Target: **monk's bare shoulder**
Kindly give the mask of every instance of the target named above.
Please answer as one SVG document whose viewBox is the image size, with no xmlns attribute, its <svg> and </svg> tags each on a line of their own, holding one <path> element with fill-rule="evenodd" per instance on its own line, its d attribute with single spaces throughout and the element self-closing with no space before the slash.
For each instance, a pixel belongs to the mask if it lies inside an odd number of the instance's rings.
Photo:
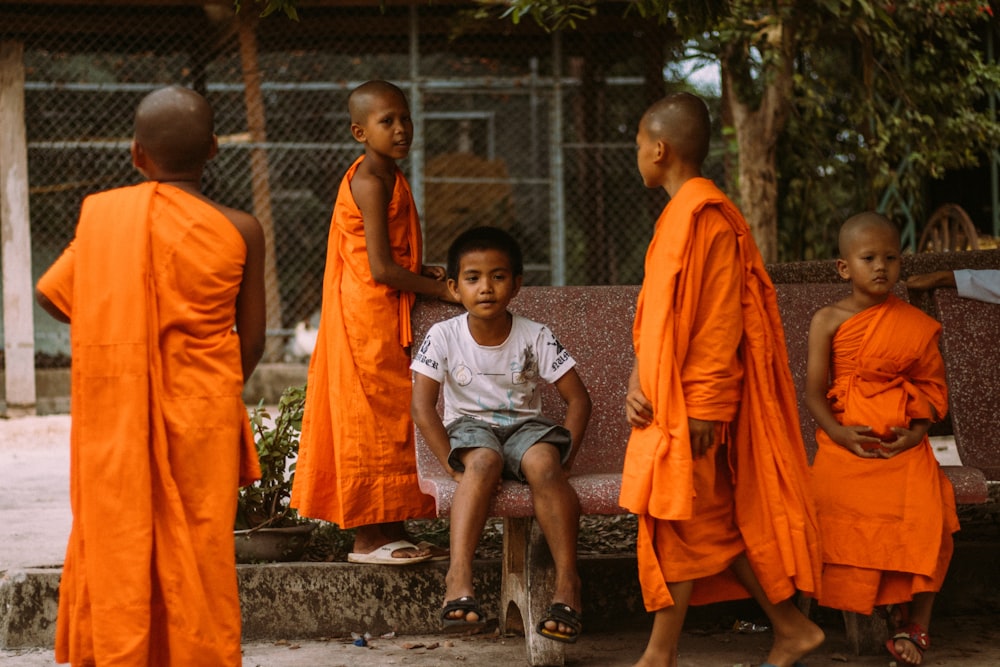
<svg viewBox="0 0 1000 667">
<path fill-rule="evenodd" d="M 225 206 L 220 204 L 216 204 L 217 208 L 223 213 L 240 233 L 249 246 L 262 238 L 262 227 L 259 221 L 253 216 L 243 211 Z"/>
<path fill-rule="evenodd" d="M 820 308 L 813 316 L 811 324 L 811 329 L 817 333 L 830 337 L 836 332 L 840 325 L 856 313 L 851 310 L 848 298 Z"/>
<path fill-rule="evenodd" d="M 203 200 L 224 215 L 237 230 L 243 238 L 249 251 L 253 251 L 263 245 L 263 230 L 259 221 L 253 216 L 246 212 L 226 206 L 206 197 L 202 196 Z"/>
</svg>

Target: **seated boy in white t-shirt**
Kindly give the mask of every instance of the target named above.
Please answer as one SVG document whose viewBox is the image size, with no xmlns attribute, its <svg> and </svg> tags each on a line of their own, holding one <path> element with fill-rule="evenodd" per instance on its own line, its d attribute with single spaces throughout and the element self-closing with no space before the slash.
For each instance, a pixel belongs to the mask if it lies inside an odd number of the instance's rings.
<svg viewBox="0 0 1000 667">
<path fill-rule="evenodd" d="M 484 626 L 486 618 L 474 595 L 472 564 L 493 495 L 504 476 L 530 484 L 536 518 L 552 554 L 556 576 L 552 603 L 536 630 L 547 638 L 574 643 L 581 632 L 581 597 L 576 552 L 580 511 L 578 498 L 568 482 L 568 473 L 592 411 L 589 394 L 574 367 L 575 361 L 545 326 L 507 311 L 508 304 L 521 287 L 523 267 L 521 248 L 509 234 L 496 228 L 478 227 L 462 233 L 449 247 L 446 284 L 467 312 L 431 327 L 413 359 L 412 418 L 433 452 L 458 485 L 452 504 L 450 531 L 451 556 L 441 617 L 445 630 L 471 630 Z M 560 425 L 542 416 L 538 378 L 554 384 L 567 405 L 565 423 Z M 440 385 L 444 385 L 444 420 L 436 410 Z"/>
</svg>

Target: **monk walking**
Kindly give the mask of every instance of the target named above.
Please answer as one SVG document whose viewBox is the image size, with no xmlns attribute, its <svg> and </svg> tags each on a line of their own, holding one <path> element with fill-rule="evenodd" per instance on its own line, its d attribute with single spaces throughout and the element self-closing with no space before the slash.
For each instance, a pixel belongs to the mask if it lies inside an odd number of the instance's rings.
<svg viewBox="0 0 1000 667">
<path fill-rule="evenodd" d="M 291 502 L 301 514 L 336 523 L 342 528 L 356 528 L 350 562 L 402 565 L 442 556 L 426 545 L 415 545 L 406 537 L 404 519 L 433 517 L 433 499 L 420 491 L 416 474 L 413 424 L 410 415 L 411 385 L 409 347 L 412 342 L 410 311 L 417 293 L 453 301 L 444 281 L 444 267 L 423 267 L 420 223 L 408 184 L 396 161 L 407 157 L 413 137 L 413 126 L 407 101 L 400 88 L 385 81 L 370 81 L 353 90 L 348 99 L 352 135 L 365 149 L 341 181 L 330 229 L 317 344 L 310 361 L 306 401 L 298 461 Z"/>
<path fill-rule="evenodd" d="M 941 324 L 891 293 L 901 273 L 900 235 L 896 227 L 881 215 L 869 211 L 848 219 L 840 230 L 837 272 L 851 283 L 851 295 L 816 312 L 810 325 L 806 391 L 807 405 L 817 422 L 818 451 L 813 466 L 813 485 L 823 537 L 822 605 L 868 615 L 876 606 L 884 609 L 896 626 L 885 646 L 903 664 L 918 665 L 931 642 L 928 632 L 935 593 L 941 588 L 953 551 L 953 533 L 959 529 L 953 489 L 936 459 L 926 434 L 932 422 L 942 419 L 948 408 L 944 366 L 938 346 Z"/>
<path fill-rule="evenodd" d="M 808 472 L 798 424 L 797 405 L 773 288 L 746 222 L 726 196 L 700 172 L 709 147 L 710 118 L 703 100 L 683 92 L 660 100 L 643 113 L 637 135 L 637 166 L 647 188 L 662 187 L 672 197 L 657 222 L 647 254 L 634 327 L 635 362 L 626 397 L 625 413 L 633 428 L 626 453 L 620 504 L 639 516 L 638 565 L 645 606 L 655 614 L 650 640 L 638 666 L 676 666 L 678 644 L 687 606 L 754 596 L 772 622 L 775 639 L 765 664 L 790 667 L 824 640 L 822 630 L 800 613 L 791 598 L 797 589 L 811 594 L 819 584 L 820 555 L 814 512 L 808 493 Z"/>
<path fill-rule="evenodd" d="M 199 190 L 205 162 L 217 152 L 211 107 L 202 96 L 183 87 L 169 87 L 149 93 L 136 109 L 132 161 L 148 182 L 88 196 L 83 204 L 74 240 L 36 285 L 38 302 L 55 318 L 71 324 L 72 377 L 71 476 L 72 528 L 61 580 L 56 638 L 56 661 L 76 665 L 238 667 L 241 663 L 241 619 L 232 539 L 238 487 L 260 476 L 255 447 L 242 394 L 243 385 L 262 355 L 265 333 L 263 232 L 256 218 L 208 200 Z"/>
</svg>

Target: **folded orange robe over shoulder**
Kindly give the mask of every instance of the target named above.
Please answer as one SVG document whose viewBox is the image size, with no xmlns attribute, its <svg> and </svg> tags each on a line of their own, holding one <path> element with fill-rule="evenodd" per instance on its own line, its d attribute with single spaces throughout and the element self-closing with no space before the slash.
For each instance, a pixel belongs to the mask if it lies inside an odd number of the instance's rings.
<svg viewBox="0 0 1000 667">
<path fill-rule="evenodd" d="M 333 522 L 345 528 L 434 516 L 433 499 L 420 491 L 416 473 L 413 424 L 410 415 L 411 385 L 408 348 L 412 341 L 410 312 L 416 296 L 375 282 L 371 274 L 364 231 L 364 220 L 351 192 L 351 181 L 364 156 L 351 165 L 340 185 L 330 228 L 324 279 L 322 310 L 316 346 L 310 361 L 305 409 L 291 503 L 303 515 Z M 422 245 L 418 215 L 408 185 L 401 171 L 397 171 L 393 196 L 388 209 L 388 232 L 394 260 L 402 267 L 420 273 Z"/>
<path fill-rule="evenodd" d="M 927 438 L 919 445 L 890 459 L 858 457 L 832 441 L 824 431 L 817 430 L 818 449 L 812 471 L 814 492 L 823 536 L 823 583 L 820 604 L 869 615 L 874 606 L 910 601 L 913 594 L 940 590 L 953 550 L 952 533 L 959 529 L 952 486 L 940 468 Z M 851 317 L 838 328 L 833 341 L 832 364 L 834 379 L 827 396 L 840 424 L 867 425 L 884 440 L 894 440 L 893 426 L 907 427 L 912 419 L 942 418 L 948 409 L 943 360 L 938 349 L 940 324 L 916 308 L 891 295 L 888 299 Z"/>
<path fill-rule="evenodd" d="M 56 639 L 56 660 L 76 665 L 127 666 L 240 666 L 241 624 L 233 541 L 237 488 L 260 475 L 243 396 L 240 342 L 234 329 L 236 298 L 241 285 L 247 248 L 237 229 L 213 206 L 172 186 L 151 182 L 90 196 L 84 201 L 74 241 L 38 282 L 38 289 L 71 318 L 71 494 L 73 524 L 61 581 Z"/>
<path fill-rule="evenodd" d="M 776 602 L 790 597 L 797 589 L 811 594 L 818 589 L 821 562 L 818 529 L 808 486 L 808 470 L 799 430 L 797 406 L 774 290 L 745 220 L 725 195 L 707 178 L 687 180 L 660 215 L 646 258 L 644 281 L 637 308 L 634 337 L 641 387 L 653 406 L 654 423 L 644 429 L 632 429 L 624 466 L 620 504 L 640 516 L 638 559 L 645 604 L 651 612 L 674 604 L 665 583 L 678 557 L 706 564 L 685 573 L 697 582 L 691 602 L 703 603 L 747 596 L 726 570 L 736 553 L 744 551 L 770 600 Z M 721 517 L 714 532 L 725 536 L 723 549 L 714 541 L 668 549 L 658 542 L 663 522 L 703 524 L 698 533 L 712 533 L 698 507 L 707 501 L 698 494 L 720 494 L 700 480 L 716 479 L 720 466 L 709 457 L 692 461 L 687 417 L 716 421 L 730 420 L 729 461 L 733 512 L 738 537 Z M 739 317 L 727 316 L 709 326 L 700 326 L 713 308 L 724 314 L 719 296 L 706 289 L 699 297 L 698 282 L 691 275 L 707 264 L 722 272 L 727 263 L 732 267 L 731 284 L 739 291 Z M 724 221 L 735 240 L 734 254 L 720 259 L 703 238 L 712 219 Z M 722 362 L 712 354 L 735 337 L 744 380 L 733 393 Z M 714 402 L 705 387 L 720 386 Z M 693 403 L 691 395 L 700 392 L 706 394 Z M 704 377 L 700 384 L 691 380 L 701 373 Z M 693 344 L 702 351 L 691 357 Z"/>
</svg>

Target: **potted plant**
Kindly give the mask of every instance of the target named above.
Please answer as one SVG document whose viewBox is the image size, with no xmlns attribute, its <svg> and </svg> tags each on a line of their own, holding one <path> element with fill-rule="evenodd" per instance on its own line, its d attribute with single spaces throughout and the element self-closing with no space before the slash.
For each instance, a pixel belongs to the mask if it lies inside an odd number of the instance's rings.
<svg viewBox="0 0 1000 667">
<path fill-rule="evenodd" d="M 261 479 L 239 490 L 236 523 L 237 562 L 249 562 L 273 560 L 294 560 L 300 557 L 316 524 L 301 519 L 289 504 L 305 403 L 305 385 L 287 387 L 280 398 L 274 418 L 261 402 L 251 413 L 250 417 L 261 469 Z"/>
</svg>

